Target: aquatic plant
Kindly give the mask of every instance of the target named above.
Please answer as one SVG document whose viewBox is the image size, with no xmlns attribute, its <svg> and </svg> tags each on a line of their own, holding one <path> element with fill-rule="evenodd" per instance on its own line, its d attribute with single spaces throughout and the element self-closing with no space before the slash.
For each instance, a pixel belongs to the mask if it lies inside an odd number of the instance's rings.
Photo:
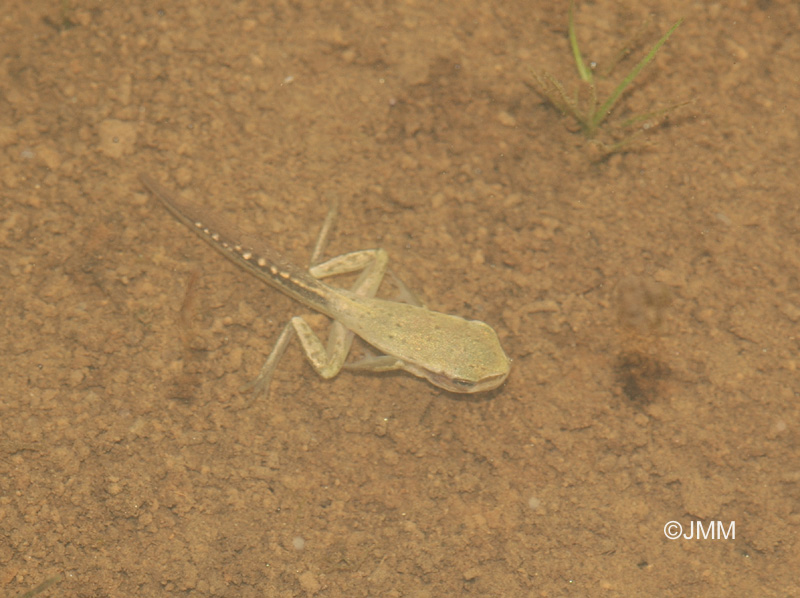
<svg viewBox="0 0 800 598">
<path fill-rule="evenodd" d="M 584 59 L 578 43 L 574 19 L 574 0 L 570 4 L 568 20 L 568 34 L 571 51 L 580 77 L 580 86 L 574 95 L 568 93 L 562 83 L 547 72 L 533 74 L 535 82 L 534 89 L 552 105 L 564 114 L 572 117 L 579 125 L 584 135 L 590 139 L 594 138 L 598 130 L 622 96 L 640 73 L 653 59 L 683 21 L 679 20 L 662 36 L 616 86 L 607 98 L 601 102 L 597 95 L 597 87 L 593 70 Z M 655 111 L 633 117 L 620 124 L 622 128 L 629 127 L 634 124 L 661 116 L 688 102 L 682 102 Z M 610 66 L 604 72 L 609 74 L 617 64 L 629 54 L 638 36 L 634 36 L 616 55 Z M 608 150 L 613 151 L 626 144 L 631 139 L 625 139 Z"/>
</svg>

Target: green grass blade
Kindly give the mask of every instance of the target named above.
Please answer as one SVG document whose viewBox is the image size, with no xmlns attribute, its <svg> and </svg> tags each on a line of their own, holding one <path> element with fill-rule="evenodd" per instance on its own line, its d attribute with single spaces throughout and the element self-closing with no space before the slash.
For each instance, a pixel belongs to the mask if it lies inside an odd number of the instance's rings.
<svg viewBox="0 0 800 598">
<path fill-rule="evenodd" d="M 619 63 L 620 63 L 633 52 L 635 48 L 639 47 L 642 43 L 642 39 L 646 33 L 652 21 L 648 18 L 641 23 L 631 35 L 630 34 L 608 63 L 603 65 L 603 67 L 599 72 L 599 78 L 608 78 Z"/>
<path fill-rule="evenodd" d="M 647 113 L 634 116 L 621 123 L 620 128 L 627 128 L 649 120 L 658 119 L 667 114 L 690 103 L 690 101 L 682 101 L 684 102 L 679 102 L 658 110 Z"/>
<path fill-rule="evenodd" d="M 659 50 L 680 25 L 684 19 L 679 19 L 653 47 L 650 51 L 629 73 L 622 81 L 595 114 L 591 124 L 591 130 L 596 129 L 603 121 L 629 85 L 639 74 L 655 57 Z"/>
<path fill-rule="evenodd" d="M 568 32 L 569 40 L 574 59 L 580 76 L 582 80 L 590 84 L 593 84 L 593 78 L 591 70 L 586 66 L 579 48 L 575 31 L 574 22 L 574 0 L 572 0 L 570 4 L 568 22 Z"/>
</svg>

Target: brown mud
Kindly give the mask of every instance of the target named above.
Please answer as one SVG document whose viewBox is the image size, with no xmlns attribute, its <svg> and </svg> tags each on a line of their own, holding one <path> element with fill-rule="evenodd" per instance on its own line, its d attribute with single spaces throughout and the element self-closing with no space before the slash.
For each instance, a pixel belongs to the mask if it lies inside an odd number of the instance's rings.
<svg viewBox="0 0 800 598">
<path fill-rule="evenodd" d="M 567 2 L 146 2 L 4 0 L 0 23 L 0 317 L 0 595 L 16 596 L 59 574 L 65 577 L 41 596 L 389 596 L 800 596 L 800 340 L 800 214 L 798 210 L 800 9 L 793 0 L 712 4 L 675 1 L 579 3 L 575 20 L 584 55 L 601 63 L 650 14 L 655 39 L 681 16 L 685 21 L 617 106 L 604 128 L 635 114 L 691 99 L 626 152 L 602 158 L 573 125 L 531 91 L 532 70 L 546 70 L 570 86 L 577 78 L 566 35 Z M 173 220 L 137 180 L 142 171 L 304 264 L 333 193 L 343 200 L 329 254 L 378 246 L 388 250 L 393 270 L 433 309 L 486 321 L 496 329 L 513 363 L 508 383 L 486 396 L 450 395 L 413 376 L 342 373 L 330 382 L 319 379 L 293 344 L 278 369 L 269 399 L 252 402 L 237 389 L 254 377 L 286 319 L 305 310 L 225 261 Z M 685 526 L 735 523 L 735 538 L 669 540 L 663 529 L 672 520 Z"/>
</svg>

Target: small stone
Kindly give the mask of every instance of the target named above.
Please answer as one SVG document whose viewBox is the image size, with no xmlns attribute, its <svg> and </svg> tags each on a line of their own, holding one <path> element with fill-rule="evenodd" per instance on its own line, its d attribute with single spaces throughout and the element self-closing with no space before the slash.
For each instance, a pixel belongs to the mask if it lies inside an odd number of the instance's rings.
<svg viewBox="0 0 800 598">
<path fill-rule="evenodd" d="M 9 126 L 0 126 L 0 147 L 5 147 L 16 143 L 18 137 L 17 130 Z"/>
<path fill-rule="evenodd" d="M 314 575 L 311 571 L 306 571 L 298 576 L 298 580 L 300 584 L 304 591 L 311 595 L 315 594 L 321 589 L 321 585 Z"/>
<path fill-rule="evenodd" d="M 463 577 L 465 581 L 471 581 L 475 579 L 480 575 L 480 570 L 475 567 L 467 570 L 463 573 Z"/>
<path fill-rule="evenodd" d="M 103 153 L 112 158 L 119 158 L 124 155 L 133 153 L 137 135 L 135 125 L 131 123 L 114 119 L 107 119 L 100 123 L 98 132 L 99 138 L 98 149 Z"/>
<path fill-rule="evenodd" d="M 515 127 L 517 124 L 515 117 L 507 112 L 502 111 L 497 114 L 498 121 L 504 126 L 509 127 Z"/>
<path fill-rule="evenodd" d="M 51 170 L 56 170 L 61 165 L 62 161 L 59 153 L 53 148 L 48 146 L 43 145 L 36 148 L 36 153 L 39 159 Z"/>
</svg>

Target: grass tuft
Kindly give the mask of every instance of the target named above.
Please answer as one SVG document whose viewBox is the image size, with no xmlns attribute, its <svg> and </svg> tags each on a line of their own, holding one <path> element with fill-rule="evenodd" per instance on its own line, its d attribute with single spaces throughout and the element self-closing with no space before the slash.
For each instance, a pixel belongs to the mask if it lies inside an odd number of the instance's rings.
<svg viewBox="0 0 800 598">
<path fill-rule="evenodd" d="M 552 105 L 564 114 L 573 118 L 587 138 L 594 139 L 599 129 L 622 96 L 645 67 L 654 60 L 658 52 L 682 23 L 683 19 L 678 20 L 650 49 L 647 53 L 623 78 L 604 101 L 600 102 L 597 97 L 597 87 L 593 70 L 589 67 L 584 59 L 578 42 L 574 19 L 574 0 L 571 0 L 568 18 L 568 38 L 573 57 L 581 82 L 581 87 L 574 95 L 570 95 L 560 81 L 548 73 L 534 73 L 534 89 Z M 622 123 L 622 127 L 629 127 L 640 122 L 663 116 L 688 102 L 681 102 L 671 106 L 633 117 Z M 633 42 L 627 44 L 619 51 L 608 72 L 630 52 Z M 619 143 L 609 147 L 609 154 L 629 145 L 630 139 L 624 139 Z"/>
</svg>

